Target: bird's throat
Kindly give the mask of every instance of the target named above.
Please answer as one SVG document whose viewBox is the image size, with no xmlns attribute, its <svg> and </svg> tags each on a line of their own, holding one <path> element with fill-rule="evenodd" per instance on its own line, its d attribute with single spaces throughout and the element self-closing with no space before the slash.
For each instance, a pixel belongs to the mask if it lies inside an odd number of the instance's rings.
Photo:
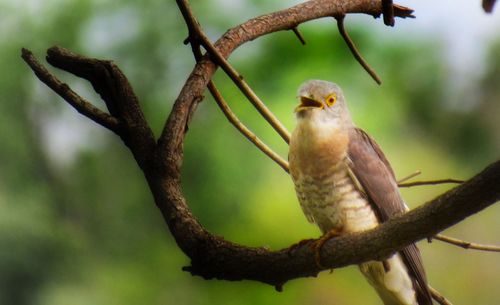
<svg viewBox="0 0 500 305">
<path fill-rule="evenodd" d="M 293 131 L 290 143 L 290 149 L 289 156 L 292 175 L 297 172 L 314 176 L 323 172 L 326 167 L 336 166 L 339 162 L 343 162 L 347 153 L 347 149 L 349 140 L 348 132 L 333 121 L 328 121 L 309 119 L 304 118 L 298 120 L 295 130 Z"/>
</svg>

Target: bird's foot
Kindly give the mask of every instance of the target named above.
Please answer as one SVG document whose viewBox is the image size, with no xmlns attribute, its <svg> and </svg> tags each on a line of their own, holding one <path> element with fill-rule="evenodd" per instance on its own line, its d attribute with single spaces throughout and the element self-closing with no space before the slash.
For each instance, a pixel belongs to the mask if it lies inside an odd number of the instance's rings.
<svg viewBox="0 0 500 305">
<path fill-rule="evenodd" d="M 332 229 L 324 234 L 323 236 L 310 245 L 311 249 L 314 251 L 315 259 L 316 264 L 318 268 L 323 269 L 324 269 L 324 266 L 322 266 L 321 261 L 321 249 L 326 242 L 330 239 L 341 235 L 341 231 L 334 229 Z M 333 271 L 333 269 L 330 270 Z"/>
</svg>

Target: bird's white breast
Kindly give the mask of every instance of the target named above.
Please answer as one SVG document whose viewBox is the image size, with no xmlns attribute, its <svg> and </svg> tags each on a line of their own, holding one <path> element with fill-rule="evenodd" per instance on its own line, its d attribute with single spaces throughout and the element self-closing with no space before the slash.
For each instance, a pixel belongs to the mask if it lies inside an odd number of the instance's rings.
<svg viewBox="0 0 500 305">
<path fill-rule="evenodd" d="M 309 220 L 315 222 L 320 228 L 324 232 L 334 229 L 346 232 L 353 232 L 366 230 L 374 227 L 379 223 L 369 203 L 358 191 L 354 182 L 349 175 L 346 159 L 348 143 L 348 135 L 347 131 L 340 129 L 335 121 L 309 119 L 299 120 L 290 142 L 290 172 L 295 185 L 296 192 L 304 212 Z"/>
<path fill-rule="evenodd" d="M 369 202 L 361 193 L 351 175 L 346 161 L 349 140 L 348 133 L 341 129 L 335 122 L 331 122 L 311 119 L 299 120 L 290 142 L 290 171 L 301 207 L 309 220 L 316 223 L 324 233 L 333 230 L 343 233 L 364 231 L 373 228 L 378 225 L 378 220 Z M 395 254 L 385 262 L 391 267 L 389 271 L 385 270 L 383 263 L 375 261 L 364 263 L 359 266 L 362 272 L 381 297 L 386 305 L 417 305 L 413 285 L 406 268 L 399 254 Z"/>
<path fill-rule="evenodd" d="M 368 201 L 363 198 L 356 188 L 349 174 L 345 164 L 342 162 L 324 170 L 327 174 L 323 176 L 313 176 L 305 174 L 295 174 L 294 180 L 296 192 L 304 212 L 310 221 L 314 221 L 320 228 L 324 232 L 334 229 L 338 231 L 346 232 L 354 232 L 367 230 L 375 227 L 378 223 L 377 219 Z"/>
</svg>

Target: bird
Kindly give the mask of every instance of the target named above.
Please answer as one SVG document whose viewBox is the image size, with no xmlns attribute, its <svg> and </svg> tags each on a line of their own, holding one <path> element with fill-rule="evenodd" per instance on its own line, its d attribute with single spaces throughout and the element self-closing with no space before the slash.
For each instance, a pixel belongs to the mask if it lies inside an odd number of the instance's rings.
<svg viewBox="0 0 500 305">
<path fill-rule="evenodd" d="M 390 219 L 406 212 L 408 208 L 399 191 L 395 175 L 392 168 L 380 147 L 371 136 L 354 124 L 341 89 L 336 83 L 320 80 L 310 80 L 303 83 L 298 90 L 299 105 L 295 108 L 296 124 L 290 139 L 289 152 L 289 168 L 299 202 L 308 220 L 317 225 L 324 235 L 323 242 L 330 238 L 344 234 L 369 230 Z M 371 261 L 360 264 L 359 268 L 361 272 L 375 290 L 385 305 L 432 305 L 432 298 L 429 290 L 420 252 L 415 244 L 411 244 L 383 261 Z"/>
</svg>

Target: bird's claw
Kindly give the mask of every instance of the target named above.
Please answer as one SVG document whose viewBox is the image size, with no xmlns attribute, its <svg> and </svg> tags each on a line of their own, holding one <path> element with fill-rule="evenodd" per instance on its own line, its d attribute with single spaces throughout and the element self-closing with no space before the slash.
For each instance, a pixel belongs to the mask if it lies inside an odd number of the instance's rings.
<svg viewBox="0 0 500 305">
<path fill-rule="evenodd" d="M 314 252 L 315 257 L 315 261 L 318 268 L 322 269 L 326 268 L 321 264 L 321 250 L 323 246 L 329 239 L 340 236 L 340 232 L 338 230 L 332 229 L 324 234 L 322 237 L 315 241 L 310 245 L 311 248 Z"/>
</svg>

